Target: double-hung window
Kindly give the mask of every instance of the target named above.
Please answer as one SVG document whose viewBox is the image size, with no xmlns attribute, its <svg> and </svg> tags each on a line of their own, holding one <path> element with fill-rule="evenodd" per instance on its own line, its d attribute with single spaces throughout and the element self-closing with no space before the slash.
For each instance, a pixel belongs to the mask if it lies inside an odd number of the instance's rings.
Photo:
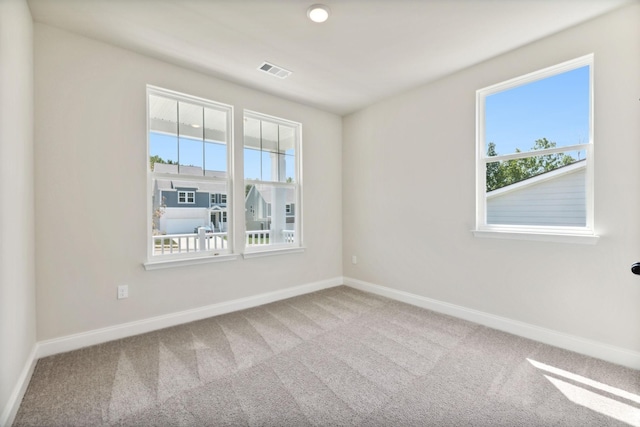
<svg viewBox="0 0 640 427">
<path fill-rule="evenodd" d="M 301 209 L 295 209 L 301 202 L 300 170 L 301 136 L 301 124 L 253 112 L 246 111 L 244 115 L 244 166 L 245 188 L 245 223 L 246 227 L 245 246 L 245 253 L 279 249 L 296 248 L 301 246 Z"/>
<path fill-rule="evenodd" d="M 191 204 L 195 203 L 195 191 L 178 191 L 178 203 L 181 204 Z"/>
<path fill-rule="evenodd" d="M 227 209 L 231 208 L 230 181 L 230 157 L 232 107 L 227 105 L 149 86 L 147 90 L 148 111 L 149 201 L 149 218 L 148 257 L 149 263 L 215 256 L 230 252 L 232 239 L 229 234 L 232 230 L 228 221 Z M 224 198 L 225 203 L 212 203 L 212 193 Z"/>
<path fill-rule="evenodd" d="M 477 91 L 477 140 L 476 149 L 477 167 L 476 236 L 505 237 L 594 242 L 593 191 L 593 56 L 589 55 L 571 61 L 504 82 Z"/>
</svg>

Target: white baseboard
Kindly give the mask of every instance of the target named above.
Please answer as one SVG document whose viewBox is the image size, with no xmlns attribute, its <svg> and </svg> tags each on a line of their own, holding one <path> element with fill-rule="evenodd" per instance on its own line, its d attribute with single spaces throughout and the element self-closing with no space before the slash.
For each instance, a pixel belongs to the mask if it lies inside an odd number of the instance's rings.
<svg viewBox="0 0 640 427">
<path fill-rule="evenodd" d="M 11 396 L 0 416 L 0 427 L 10 426 L 14 419 L 35 367 L 37 359 L 48 356 L 135 335 L 253 307 L 345 284 L 350 287 L 470 321 L 496 329 L 596 358 L 635 369 L 640 369 L 640 353 L 502 317 L 398 290 L 347 277 L 338 277 L 330 279 L 193 309 L 62 337 L 36 343 L 28 359 Z"/>
<path fill-rule="evenodd" d="M 30 381 L 32 375 L 34 371 L 37 360 L 37 345 L 36 343 L 26 361 L 22 371 L 5 407 L 0 415 L 0 427 L 8 427 L 12 425 Z"/>
<path fill-rule="evenodd" d="M 592 357 L 635 369 L 640 369 L 640 353 L 622 348 L 568 334 L 476 310 L 440 301 L 398 290 L 347 277 L 344 277 L 344 285 L 399 301 L 463 319 L 499 330 L 554 346 Z"/>
<path fill-rule="evenodd" d="M 337 277 L 330 279 L 234 300 L 189 310 L 94 330 L 53 339 L 39 342 L 37 346 L 36 358 L 44 357 L 114 340 L 182 324 L 261 305 L 305 294 L 332 287 L 343 285 L 343 277 Z"/>
</svg>

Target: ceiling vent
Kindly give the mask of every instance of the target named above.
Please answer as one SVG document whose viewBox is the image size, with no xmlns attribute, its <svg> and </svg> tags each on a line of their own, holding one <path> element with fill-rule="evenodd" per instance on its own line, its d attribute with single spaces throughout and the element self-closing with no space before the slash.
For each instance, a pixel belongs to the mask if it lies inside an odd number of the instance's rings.
<svg viewBox="0 0 640 427">
<path fill-rule="evenodd" d="M 292 72 L 283 68 L 267 62 L 263 62 L 263 63 L 258 69 L 266 73 L 277 77 L 283 79 L 287 77 L 292 74 Z"/>
</svg>

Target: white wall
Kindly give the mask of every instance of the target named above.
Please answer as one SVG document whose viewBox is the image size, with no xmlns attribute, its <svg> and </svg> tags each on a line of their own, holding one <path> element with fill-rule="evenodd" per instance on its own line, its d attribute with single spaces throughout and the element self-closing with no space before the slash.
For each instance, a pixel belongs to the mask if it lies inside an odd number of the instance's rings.
<svg viewBox="0 0 640 427">
<path fill-rule="evenodd" d="M 33 144 L 33 27 L 30 12 L 24 0 L 0 0 L 0 314 L 0 426 L 10 418 L 12 400 L 22 397 L 12 394 L 26 365 L 30 362 L 29 358 L 36 341 L 36 330 L 34 254 L 34 214 Z"/>
<path fill-rule="evenodd" d="M 640 278 L 629 273 L 630 264 L 640 259 L 640 169 L 637 162 L 640 157 L 640 4 L 635 4 L 463 71 L 376 104 L 343 119 L 343 260 L 345 276 L 635 351 L 640 351 Z M 573 244 L 474 238 L 475 198 L 475 90 L 577 57 L 595 52 L 595 225 L 602 237 L 596 246 Z M 358 265 L 350 263 L 351 255 L 358 255 Z M 401 213 L 387 221 L 394 210 Z"/>
<path fill-rule="evenodd" d="M 41 24 L 35 24 L 35 114 L 35 126 L 38 340 L 44 340 L 208 305 L 342 276 L 341 250 L 341 148 L 342 126 L 340 117 L 239 86 Z M 307 250 L 302 253 L 151 271 L 143 270 L 147 249 L 146 128 L 146 83 L 233 105 L 235 109 L 236 163 L 242 163 L 242 113 L 244 108 L 303 123 L 304 210 L 304 239 Z M 234 183 L 236 216 L 242 221 L 244 184 L 239 179 Z M 129 284 L 129 299 L 116 300 L 116 285 Z"/>
</svg>

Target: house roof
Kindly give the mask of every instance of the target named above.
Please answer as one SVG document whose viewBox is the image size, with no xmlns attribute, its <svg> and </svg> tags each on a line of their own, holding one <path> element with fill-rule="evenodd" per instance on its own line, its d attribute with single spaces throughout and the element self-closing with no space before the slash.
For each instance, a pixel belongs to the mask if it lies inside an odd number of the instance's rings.
<svg viewBox="0 0 640 427">
<path fill-rule="evenodd" d="M 169 164 L 159 163 L 156 162 L 153 167 L 153 171 L 156 173 L 168 173 L 177 174 L 178 172 L 178 165 L 173 164 Z"/>
<path fill-rule="evenodd" d="M 546 181 L 570 174 L 586 168 L 586 158 L 575 162 L 535 176 L 507 186 L 488 192 L 486 194 L 487 199 L 493 198 L 514 191 L 526 188 L 540 183 Z"/>
<path fill-rule="evenodd" d="M 165 191 L 169 191 L 173 189 L 172 185 L 171 180 L 158 179 L 156 180 L 155 181 L 155 185 L 156 189 Z"/>
<path fill-rule="evenodd" d="M 198 190 L 201 192 L 206 192 L 214 194 L 218 193 L 223 194 L 227 194 L 226 184 L 219 182 L 198 182 Z"/>
<path fill-rule="evenodd" d="M 154 163 L 154 173 L 163 173 L 176 175 L 199 176 L 203 176 L 203 172 L 202 167 L 197 166 L 193 166 L 179 165 L 179 169 L 177 164 Z M 227 177 L 227 171 L 205 170 L 204 172 L 204 176 L 212 177 L 225 178 Z"/>
<path fill-rule="evenodd" d="M 265 201 L 267 203 L 271 204 L 273 197 L 273 191 L 274 187 L 271 186 L 258 184 L 254 187 L 258 193 Z M 292 189 L 284 188 L 285 198 L 285 203 L 290 204 L 295 203 L 295 193 Z"/>
<path fill-rule="evenodd" d="M 226 183 L 221 182 L 203 181 L 195 181 L 191 180 L 187 181 L 164 179 L 155 179 L 155 186 L 157 190 L 166 191 L 175 191 L 178 189 L 182 189 L 186 188 L 191 189 L 195 189 L 199 192 L 207 192 L 211 194 L 227 194 Z"/>
<path fill-rule="evenodd" d="M 172 188 L 175 189 L 189 188 L 190 189 L 194 188 L 198 190 L 200 189 L 201 185 L 202 184 L 196 181 L 184 181 L 172 180 Z"/>
</svg>

